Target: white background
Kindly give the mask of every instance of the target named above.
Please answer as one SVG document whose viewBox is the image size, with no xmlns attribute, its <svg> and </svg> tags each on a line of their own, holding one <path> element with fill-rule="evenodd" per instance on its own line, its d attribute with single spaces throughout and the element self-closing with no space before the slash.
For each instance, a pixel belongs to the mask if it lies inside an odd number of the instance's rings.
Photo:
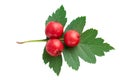
<svg viewBox="0 0 120 80">
<path fill-rule="evenodd" d="M 120 24 L 120 4 L 119 0 L 0 0 L 0 80 L 120 80 L 120 28 L 119 30 Z M 48 65 L 45 65 L 42 59 L 42 52 L 45 45 L 45 43 L 30 43 L 21 45 L 17 44 L 16 45 L 16 41 L 20 41 L 32 39 L 41 39 L 45 38 L 44 30 L 45 26 L 45 21 L 49 15 L 62 5 L 66 8 L 68 20 L 67 24 L 68 24 L 74 19 L 79 16 L 87 16 L 87 22 L 84 30 L 91 28 L 93 28 L 98 29 L 99 33 L 98 37 L 100 37 L 104 38 L 106 42 L 110 43 L 111 45 L 115 47 L 115 50 L 109 51 L 111 52 L 106 53 L 106 55 L 102 57 L 97 57 L 97 63 L 95 64 L 91 64 L 87 63 L 80 59 L 80 67 L 78 71 L 73 70 L 67 66 L 66 62 L 63 62 L 63 64 L 61 72 L 59 76 L 55 76 L 57 75 L 50 69 L 49 69 Z"/>
</svg>

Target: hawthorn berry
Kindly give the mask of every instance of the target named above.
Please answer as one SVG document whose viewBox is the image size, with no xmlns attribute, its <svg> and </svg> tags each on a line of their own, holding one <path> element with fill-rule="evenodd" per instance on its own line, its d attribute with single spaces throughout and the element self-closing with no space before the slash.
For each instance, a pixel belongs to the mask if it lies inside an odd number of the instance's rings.
<svg viewBox="0 0 120 80">
<path fill-rule="evenodd" d="M 45 30 L 45 33 L 48 38 L 58 38 L 62 36 L 63 32 L 63 27 L 61 23 L 53 21 L 52 21 L 48 23 Z"/>
<path fill-rule="evenodd" d="M 49 55 L 53 56 L 57 56 L 61 55 L 62 50 L 63 52 L 64 47 L 62 42 L 58 39 L 49 39 L 46 45 L 46 51 L 47 51 Z"/>
<path fill-rule="evenodd" d="M 77 46 L 80 41 L 80 34 L 75 30 L 69 30 L 65 33 L 64 38 L 64 43 L 67 45 L 65 46 L 72 47 Z"/>
</svg>

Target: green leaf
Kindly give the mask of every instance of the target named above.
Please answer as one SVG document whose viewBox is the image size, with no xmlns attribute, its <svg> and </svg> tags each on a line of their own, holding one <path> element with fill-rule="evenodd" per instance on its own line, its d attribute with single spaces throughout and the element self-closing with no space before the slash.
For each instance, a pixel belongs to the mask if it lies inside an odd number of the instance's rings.
<svg viewBox="0 0 120 80">
<path fill-rule="evenodd" d="M 105 42 L 102 46 L 102 47 L 105 53 L 106 52 L 107 52 L 113 49 L 114 49 L 110 44 L 106 43 Z"/>
<path fill-rule="evenodd" d="M 89 47 L 83 44 L 79 43 L 77 47 L 76 46 L 76 51 L 79 53 L 77 53 L 79 57 L 83 59 L 85 61 L 89 63 L 96 63 L 96 59 L 95 56 L 91 51 Z"/>
<path fill-rule="evenodd" d="M 91 52 L 92 53 L 93 53 L 98 56 L 103 56 L 105 51 L 106 52 L 107 52 L 113 49 L 115 49 L 107 43 L 104 43 L 104 40 L 101 38 L 96 38 L 97 32 L 98 31 L 94 29 L 90 29 L 88 30 L 83 33 L 82 32 L 81 39 L 81 44 L 84 45 L 84 46 L 89 48 Z"/>
<path fill-rule="evenodd" d="M 80 17 L 79 17 L 74 20 L 69 24 L 65 30 L 65 32 L 72 29 L 72 30 L 76 30 L 77 31 L 81 34 L 85 25 L 86 21 L 86 17 L 84 16 Z"/>
<path fill-rule="evenodd" d="M 54 12 L 51 16 L 50 15 L 46 21 L 46 24 L 51 21 L 55 21 L 60 22 L 64 27 L 67 21 L 66 15 L 66 11 L 65 11 L 63 6 L 62 6 L 56 10 L 55 13 Z"/>
<path fill-rule="evenodd" d="M 46 49 L 44 49 L 43 55 L 43 59 L 45 64 L 49 63 L 49 67 L 54 69 L 53 70 L 58 76 L 59 74 L 61 69 L 62 63 L 62 56 L 54 57 L 50 56 L 46 51 Z"/>
<path fill-rule="evenodd" d="M 78 69 L 80 65 L 79 58 L 78 60 L 77 52 L 75 47 L 73 48 L 71 48 L 65 47 L 63 53 L 64 58 L 68 65 L 73 68 L 73 69 L 78 70 Z"/>
<path fill-rule="evenodd" d="M 98 34 L 97 30 L 93 29 L 90 29 L 81 34 L 81 40 L 79 44 L 75 47 L 71 48 L 69 48 L 65 46 L 65 48 L 63 54 L 65 60 L 69 66 L 76 70 L 78 69 L 80 64 L 79 65 L 79 61 L 78 57 L 79 57 L 85 61 L 89 63 L 96 63 L 96 59 L 95 55 L 99 56 L 103 56 L 105 51 L 106 52 L 107 52 L 113 49 L 115 49 L 107 43 L 104 43 L 104 40 L 100 38 L 96 38 L 97 34 Z"/>
<path fill-rule="evenodd" d="M 96 34 L 97 36 L 97 31 L 93 29 L 89 29 L 91 30 L 84 32 L 81 36 L 81 41 L 76 47 L 75 46 L 73 50 L 72 48 L 68 50 L 70 52 L 74 55 L 75 52 L 77 54 L 76 58 L 78 58 L 78 55 L 80 57 L 85 61 L 91 63 L 95 63 L 96 61 L 95 55 L 94 54 L 91 50 L 86 44 L 89 43 L 90 40 L 91 42 L 94 38 L 95 40 Z M 66 59 L 67 63 L 68 63 L 68 62 Z M 65 51 L 64 54 L 66 53 Z M 89 40 L 88 42 L 88 38 Z M 85 43 L 85 44 L 84 45 L 84 43 Z"/>
<path fill-rule="evenodd" d="M 98 33 L 97 30 L 91 29 L 88 30 L 81 34 L 81 43 L 85 43 L 93 40 L 94 38 L 95 40 L 95 36 L 96 37 Z M 88 40 L 90 41 L 87 41 Z"/>
</svg>

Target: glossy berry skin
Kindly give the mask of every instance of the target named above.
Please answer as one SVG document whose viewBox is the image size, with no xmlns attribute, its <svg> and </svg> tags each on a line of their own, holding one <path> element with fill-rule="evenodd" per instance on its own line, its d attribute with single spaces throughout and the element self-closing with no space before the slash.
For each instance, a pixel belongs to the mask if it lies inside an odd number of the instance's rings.
<svg viewBox="0 0 120 80">
<path fill-rule="evenodd" d="M 52 21 L 48 23 L 45 30 L 45 33 L 48 38 L 58 38 L 62 36 L 63 32 L 63 27 L 61 23 L 53 21 Z"/>
<path fill-rule="evenodd" d="M 47 51 L 49 55 L 54 56 L 54 57 L 57 56 L 61 55 L 62 50 L 63 52 L 64 47 L 62 42 L 58 39 L 49 39 L 46 45 L 46 51 Z"/>
<path fill-rule="evenodd" d="M 67 44 L 65 45 L 69 47 L 73 47 L 77 46 L 80 41 L 80 34 L 75 30 L 69 30 L 65 33 L 64 38 L 64 43 Z"/>
</svg>

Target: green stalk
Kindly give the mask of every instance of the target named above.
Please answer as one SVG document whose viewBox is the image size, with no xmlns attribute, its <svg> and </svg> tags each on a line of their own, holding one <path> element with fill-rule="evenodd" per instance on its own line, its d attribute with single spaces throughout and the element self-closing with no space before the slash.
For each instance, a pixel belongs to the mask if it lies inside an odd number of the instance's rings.
<svg viewBox="0 0 120 80">
<path fill-rule="evenodd" d="M 46 42 L 47 40 L 48 39 L 44 39 L 40 40 L 29 40 L 20 42 L 16 42 L 16 43 L 21 44 L 33 42 Z"/>
<path fill-rule="evenodd" d="M 45 42 L 49 40 L 47 39 L 44 39 L 40 40 L 29 40 L 20 42 L 16 42 L 16 43 L 21 44 L 33 42 Z M 63 41 L 65 39 L 61 38 L 59 40 Z"/>
</svg>

